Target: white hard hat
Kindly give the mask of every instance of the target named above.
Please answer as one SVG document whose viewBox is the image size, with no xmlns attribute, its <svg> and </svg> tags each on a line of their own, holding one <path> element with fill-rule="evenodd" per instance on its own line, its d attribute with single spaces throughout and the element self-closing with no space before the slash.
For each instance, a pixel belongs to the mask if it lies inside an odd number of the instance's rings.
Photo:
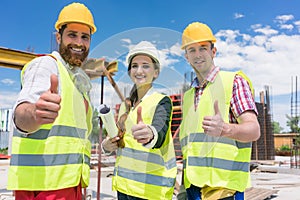
<svg viewBox="0 0 300 200">
<path fill-rule="evenodd" d="M 130 66 L 131 61 L 133 58 L 135 56 L 139 54 L 147 55 L 148 56 L 152 58 L 156 63 L 158 68 L 159 68 L 160 63 L 158 51 L 153 44 L 147 41 L 142 41 L 135 46 L 135 47 L 130 50 L 126 58 L 126 62 L 128 67 L 128 71 L 129 71 L 131 67 Z"/>
</svg>

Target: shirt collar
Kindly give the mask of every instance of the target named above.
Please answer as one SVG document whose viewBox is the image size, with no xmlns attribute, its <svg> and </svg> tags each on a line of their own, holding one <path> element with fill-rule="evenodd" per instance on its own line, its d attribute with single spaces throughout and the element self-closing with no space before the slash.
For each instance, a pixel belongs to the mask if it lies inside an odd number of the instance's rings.
<svg viewBox="0 0 300 200">
<path fill-rule="evenodd" d="M 205 80 L 208 82 L 214 82 L 215 79 L 217 74 L 220 70 L 220 68 L 218 67 L 213 67 L 206 77 L 205 77 L 204 81 Z M 197 77 L 195 77 L 192 82 L 191 85 L 191 87 L 195 88 L 199 88 L 200 86 L 200 85 L 199 81 Z"/>
</svg>

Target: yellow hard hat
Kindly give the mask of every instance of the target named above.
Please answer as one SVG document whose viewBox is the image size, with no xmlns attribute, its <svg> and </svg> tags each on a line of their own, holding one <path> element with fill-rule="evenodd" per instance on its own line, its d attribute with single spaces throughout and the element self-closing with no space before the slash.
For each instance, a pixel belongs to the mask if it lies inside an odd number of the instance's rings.
<svg viewBox="0 0 300 200">
<path fill-rule="evenodd" d="M 73 3 L 64 7 L 59 14 L 57 22 L 55 23 L 55 27 L 58 32 L 59 30 L 64 24 L 69 23 L 75 22 L 80 23 L 87 25 L 91 28 L 91 32 L 92 34 L 96 32 L 97 29 L 94 23 L 93 15 L 92 14 L 88 8 L 83 4 L 79 3 Z"/>
<path fill-rule="evenodd" d="M 181 49 L 184 49 L 186 46 L 191 44 L 194 43 L 206 41 L 210 41 L 213 43 L 217 42 L 216 41 L 216 39 L 213 34 L 210 28 L 205 24 L 198 22 L 193 22 L 187 26 L 183 32 L 182 37 L 182 44 Z"/>
</svg>

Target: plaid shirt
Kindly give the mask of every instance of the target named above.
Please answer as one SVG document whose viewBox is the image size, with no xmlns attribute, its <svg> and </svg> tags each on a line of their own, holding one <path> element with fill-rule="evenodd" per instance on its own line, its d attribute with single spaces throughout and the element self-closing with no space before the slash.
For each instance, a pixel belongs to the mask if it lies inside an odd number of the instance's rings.
<svg viewBox="0 0 300 200">
<path fill-rule="evenodd" d="M 238 75 L 236 75 L 234 79 L 232 97 L 230 102 L 230 106 L 229 119 L 230 123 L 237 123 L 237 118 L 244 112 L 249 110 L 253 110 L 257 115 L 257 111 L 255 103 L 248 83 L 245 79 Z M 195 110 L 196 110 L 202 94 L 208 83 L 209 82 L 213 83 L 216 77 L 216 76 L 220 70 L 219 67 L 214 67 L 207 76 L 200 84 L 197 78 L 197 76 L 192 82 L 191 87 L 195 88 L 194 104 Z"/>
</svg>

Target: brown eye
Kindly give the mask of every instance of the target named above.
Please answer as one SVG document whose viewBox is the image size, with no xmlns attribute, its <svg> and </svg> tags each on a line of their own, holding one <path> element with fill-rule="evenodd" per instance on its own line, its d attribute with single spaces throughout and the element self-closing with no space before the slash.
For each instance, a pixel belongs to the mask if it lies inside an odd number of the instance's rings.
<svg viewBox="0 0 300 200">
<path fill-rule="evenodd" d="M 134 64 L 130 67 L 133 68 L 137 68 L 139 66 L 135 64 Z"/>
<path fill-rule="evenodd" d="M 83 40 L 88 41 L 90 40 L 90 36 L 88 35 L 83 35 L 82 38 Z"/>
<path fill-rule="evenodd" d="M 193 49 L 189 49 L 188 52 L 191 53 L 195 52 L 195 49 L 191 48 Z"/>
<path fill-rule="evenodd" d="M 142 65 L 143 69 L 147 69 L 151 67 L 148 65 L 144 65 L 143 66 Z"/>
<path fill-rule="evenodd" d="M 208 49 L 205 47 L 200 47 L 199 50 L 201 52 L 206 51 Z"/>
<path fill-rule="evenodd" d="M 71 38 L 75 38 L 76 36 L 76 34 L 75 33 L 71 33 L 67 35 Z"/>
</svg>

